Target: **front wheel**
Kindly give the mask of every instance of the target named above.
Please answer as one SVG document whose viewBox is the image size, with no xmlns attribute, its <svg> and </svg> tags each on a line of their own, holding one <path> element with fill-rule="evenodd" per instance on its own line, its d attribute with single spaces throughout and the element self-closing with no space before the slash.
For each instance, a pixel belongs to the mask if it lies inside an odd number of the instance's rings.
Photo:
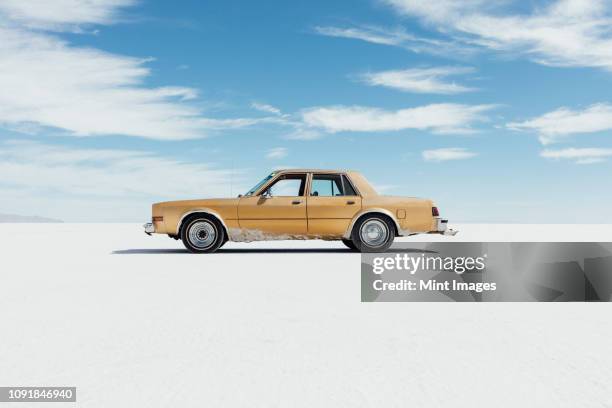
<svg viewBox="0 0 612 408">
<path fill-rule="evenodd" d="M 224 233 L 223 228 L 217 220 L 200 217 L 195 217 L 187 220 L 185 226 L 181 231 L 181 239 L 186 248 L 193 253 L 210 253 L 216 251 L 224 242 Z"/>
<path fill-rule="evenodd" d="M 386 217 L 377 215 L 370 215 L 362 218 L 355 224 L 351 234 L 352 241 L 357 248 L 362 252 L 383 252 L 387 250 L 393 242 L 395 234 L 395 229 L 393 223 Z"/>
</svg>

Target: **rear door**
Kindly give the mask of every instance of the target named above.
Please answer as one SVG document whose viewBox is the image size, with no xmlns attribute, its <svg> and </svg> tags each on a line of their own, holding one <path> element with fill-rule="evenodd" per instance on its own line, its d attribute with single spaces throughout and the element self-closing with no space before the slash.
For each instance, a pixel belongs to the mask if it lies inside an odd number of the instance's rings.
<svg viewBox="0 0 612 408">
<path fill-rule="evenodd" d="M 306 199 L 305 195 L 306 173 L 294 173 L 279 175 L 261 194 L 254 196 L 242 197 L 238 205 L 238 212 L 239 224 L 241 228 L 251 230 L 255 233 L 260 232 L 273 235 L 307 235 Z"/>
<path fill-rule="evenodd" d="M 308 233 L 311 235 L 338 237 L 342 236 L 347 229 L 354 216 L 361 210 L 362 200 L 354 188 L 347 176 L 343 174 L 322 174 L 313 173 L 311 177 L 309 193 L 307 200 L 308 224 Z"/>
</svg>

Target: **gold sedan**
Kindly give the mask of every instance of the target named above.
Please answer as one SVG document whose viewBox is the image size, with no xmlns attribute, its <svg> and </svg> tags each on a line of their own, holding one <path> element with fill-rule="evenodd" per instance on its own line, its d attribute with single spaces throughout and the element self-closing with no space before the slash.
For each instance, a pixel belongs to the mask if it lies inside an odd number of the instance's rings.
<svg viewBox="0 0 612 408">
<path fill-rule="evenodd" d="M 279 239 L 312 239 L 341 240 L 349 248 L 363 252 L 382 252 L 389 248 L 395 237 L 424 233 L 455 234 L 447 228 L 447 220 L 441 219 L 437 208 L 430 199 L 379 195 L 360 172 L 348 171 L 305 169 L 290 169 L 272 172 L 245 194 L 236 198 L 172 201 L 152 204 L 152 222 L 144 225 L 146 234 L 156 233 L 165 234 L 176 239 L 181 239 L 188 250 L 198 253 L 214 252 L 229 240 L 244 242 Z"/>
</svg>

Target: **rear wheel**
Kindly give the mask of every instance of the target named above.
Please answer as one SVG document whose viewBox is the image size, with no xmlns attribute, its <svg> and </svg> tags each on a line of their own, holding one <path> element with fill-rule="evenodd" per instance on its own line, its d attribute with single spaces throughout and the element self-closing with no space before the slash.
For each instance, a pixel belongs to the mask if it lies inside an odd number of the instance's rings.
<svg viewBox="0 0 612 408">
<path fill-rule="evenodd" d="M 190 251 L 196 253 L 208 253 L 216 251 L 224 242 L 225 238 L 223 228 L 217 220 L 200 216 L 196 216 L 186 220 L 185 227 L 181 229 L 181 239 L 186 248 Z"/>
<path fill-rule="evenodd" d="M 390 247 L 393 242 L 395 234 L 395 228 L 392 222 L 388 217 L 382 215 L 374 214 L 363 217 L 355 224 L 351 233 L 352 241 L 361 252 L 384 252 Z"/>
<path fill-rule="evenodd" d="M 342 239 L 343 244 L 350 249 L 354 251 L 357 251 L 358 249 L 352 241 L 348 239 Z"/>
</svg>

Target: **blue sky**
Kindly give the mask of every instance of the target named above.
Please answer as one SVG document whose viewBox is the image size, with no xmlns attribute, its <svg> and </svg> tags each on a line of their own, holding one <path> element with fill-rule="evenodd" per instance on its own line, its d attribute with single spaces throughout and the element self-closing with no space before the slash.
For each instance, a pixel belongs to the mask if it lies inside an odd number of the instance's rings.
<svg viewBox="0 0 612 408">
<path fill-rule="evenodd" d="M 612 129 L 612 5 L 600 0 L 513 1 L 445 0 L 434 2 L 415 0 L 317 1 L 306 2 L 75 0 L 29 1 L 7 0 L 0 3 L 0 212 L 53 217 L 69 221 L 140 221 L 148 218 L 152 201 L 234 195 L 246 190 L 272 169 L 284 167 L 350 168 L 361 170 L 382 193 L 434 198 L 448 219 L 465 222 L 612 222 L 609 206 L 612 147 L 609 134 Z"/>
</svg>

